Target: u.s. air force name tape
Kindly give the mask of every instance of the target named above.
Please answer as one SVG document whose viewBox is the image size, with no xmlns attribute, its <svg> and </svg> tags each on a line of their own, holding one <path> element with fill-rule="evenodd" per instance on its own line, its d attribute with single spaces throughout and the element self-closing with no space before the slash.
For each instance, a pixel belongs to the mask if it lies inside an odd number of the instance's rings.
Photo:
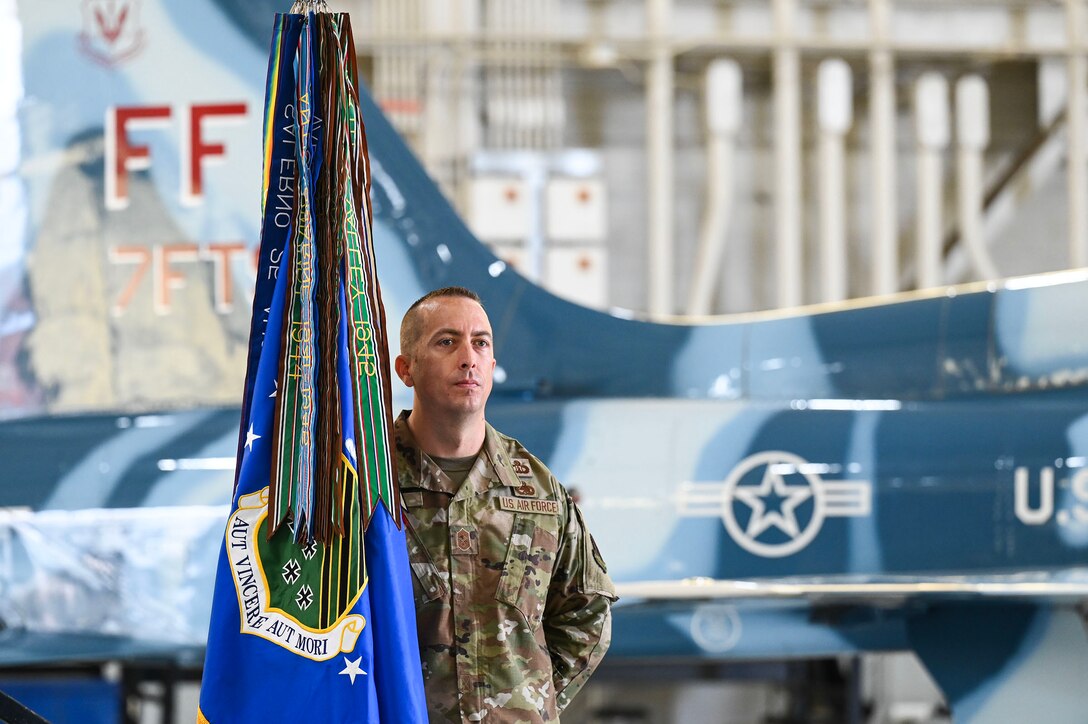
<svg viewBox="0 0 1088 724">
<path fill-rule="evenodd" d="M 544 499 L 518 498 L 506 496 L 500 496 L 498 499 L 500 508 L 507 511 L 533 513 L 551 515 L 559 515 L 559 501 Z"/>
</svg>

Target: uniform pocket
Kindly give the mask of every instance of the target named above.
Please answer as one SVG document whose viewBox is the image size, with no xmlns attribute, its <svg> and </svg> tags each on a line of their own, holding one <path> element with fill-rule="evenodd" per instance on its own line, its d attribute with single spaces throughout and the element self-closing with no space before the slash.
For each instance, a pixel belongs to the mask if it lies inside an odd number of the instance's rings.
<svg viewBox="0 0 1088 724">
<path fill-rule="evenodd" d="M 406 537 L 410 564 L 413 574 L 414 597 L 417 601 L 430 602 L 446 596 L 449 590 L 443 577 L 438 571 L 430 555 L 417 534 L 410 520 L 405 520 L 408 533 Z"/>
<path fill-rule="evenodd" d="M 504 566 L 496 594 L 498 600 L 515 608 L 534 631 L 539 624 L 543 613 L 558 547 L 558 537 L 546 527 L 546 522 L 536 520 L 535 516 L 517 514 L 515 519 L 508 545 Z"/>
</svg>

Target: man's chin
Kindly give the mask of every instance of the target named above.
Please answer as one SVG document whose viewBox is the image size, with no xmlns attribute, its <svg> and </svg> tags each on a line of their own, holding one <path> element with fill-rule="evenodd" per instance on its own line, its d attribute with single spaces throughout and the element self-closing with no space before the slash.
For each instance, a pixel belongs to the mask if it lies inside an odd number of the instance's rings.
<svg viewBox="0 0 1088 724">
<path fill-rule="evenodd" d="M 486 400 L 478 395 L 472 395 L 452 400 L 447 409 L 452 413 L 470 416 L 477 414 L 483 411 Z"/>
</svg>

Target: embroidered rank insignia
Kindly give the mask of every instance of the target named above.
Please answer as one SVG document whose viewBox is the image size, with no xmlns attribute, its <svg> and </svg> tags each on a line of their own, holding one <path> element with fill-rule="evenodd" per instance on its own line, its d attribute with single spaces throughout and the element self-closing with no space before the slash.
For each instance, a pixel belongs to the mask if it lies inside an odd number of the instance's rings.
<svg viewBox="0 0 1088 724">
<path fill-rule="evenodd" d="M 513 489 L 513 491 L 516 496 L 524 498 L 529 497 L 536 497 L 536 488 L 530 483 L 526 482 L 518 487 Z"/>
<path fill-rule="evenodd" d="M 511 461 L 515 474 L 519 477 L 532 477 L 532 472 L 531 467 L 528 459 L 520 458 L 512 458 Z"/>
<path fill-rule="evenodd" d="M 474 528 L 462 526 L 451 526 L 451 550 L 454 555 L 468 555 L 477 553 L 478 547 L 478 538 Z"/>
<path fill-rule="evenodd" d="M 500 509 L 508 511 L 524 513 L 532 513 L 548 515 L 559 515 L 559 503 L 555 500 L 534 498 L 530 499 L 505 496 L 500 496 L 498 499 Z"/>
</svg>

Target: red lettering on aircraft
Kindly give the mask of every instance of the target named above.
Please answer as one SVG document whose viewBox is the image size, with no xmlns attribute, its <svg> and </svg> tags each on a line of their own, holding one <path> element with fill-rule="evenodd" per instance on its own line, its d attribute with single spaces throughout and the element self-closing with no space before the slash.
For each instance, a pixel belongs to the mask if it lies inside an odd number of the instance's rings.
<svg viewBox="0 0 1088 724">
<path fill-rule="evenodd" d="M 210 258 L 213 264 L 214 278 L 214 290 L 215 306 L 218 311 L 224 313 L 229 312 L 233 306 L 233 288 L 231 270 L 231 259 L 233 255 L 244 253 L 246 248 L 242 242 L 224 242 L 202 246 L 201 253 L 204 258 Z"/>
<path fill-rule="evenodd" d="M 227 313 L 233 308 L 234 285 L 232 271 L 234 261 L 239 254 L 248 261 L 250 273 L 257 274 L 257 257 L 246 254 L 246 247 L 241 241 L 200 244 L 186 242 L 164 245 L 122 245 L 110 247 L 108 251 L 109 262 L 114 265 L 136 265 L 131 276 L 112 307 L 113 315 L 120 316 L 130 306 L 143 279 L 150 268 L 152 280 L 152 300 L 156 314 L 165 315 L 171 313 L 173 301 L 171 291 L 183 288 L 187 277 L 185 267 L 178 265 L 205 262 L 211 263 L 213 284 L 213 303 L 218 312 Z"/>
<path fill-rule="evenodd" d="M 138 265 L 130 280 L 112 308 L 112 312 L 118 316 L 122 313 L 131 301 L 136 289 L 151 263 L 152 257 L 151 249 L 140 246 L 116 246 L 110 248 L 108 254 L 111 264 L 127 264 L 134 263 Z"/>
<path fill-rule="evenodd" d="M 170 106 L 159 105 L 154 106 L 128 106 L 107 108 L 105 126 L 105 204 L 107 209 L 116 210 L 127 208 L 129 203 L 128 188 L 128 171 L 141 170 L 151 167 L 150 147 L 130 142 L 129 129 L 146 129 L 165 126 L 171 115 Z"/>
<path fill-rule="evenodd" d="M 174 114 L 169 105 L 148 105 L 144 106 L 120 106 L 107 108 L 105 126 L 105 207 L 112 211 L 126 209 L 129 204 L 129 175 L 131 171 L 149 169 L 152 164 L 150 148 L 131 139 L 131 132 L 168 126 Z M 205 128 L 212 122 L 239 122 L 246 118 L 248 105 L 244 102 L 197 103 L 185 106 L 181 113 L 184 128 L 179 139 L 181 176 L 180 197 L 183 204 L 193 206 L 203 203 L 205 182 L 205 163 L 224 160 L 228 155 L 225 143 L 205 140 Z"/>
<path fill-rule="evenodd" d="M 188 135 L 188 159 L 182 158 L 183 163 L 187 160 L 186 169 L 186 177 L 183 181 L 182 198 L 187 205 L 198 205 L 203 199 L 203 160 L 224 159 L 226 156 L 225 144 L 220 143 L 209 143 L 204 140 L 203 129 L 206 120 L 227 118 L 236 121 L 245 117 L 247 109 L 246 103 L 197 104 L 190 107 Z"/>
</svg>

